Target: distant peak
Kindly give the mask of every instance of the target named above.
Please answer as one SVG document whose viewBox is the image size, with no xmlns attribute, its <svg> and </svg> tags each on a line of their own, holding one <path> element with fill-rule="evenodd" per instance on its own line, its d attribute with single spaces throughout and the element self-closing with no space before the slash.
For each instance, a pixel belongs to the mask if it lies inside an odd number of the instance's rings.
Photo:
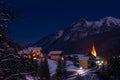
<svg viewBox="0 0 120 80">
<path fill-rule="evenodd" d="M 120 19 L 110 16 L 104 18 L 101 20 L 107 20 L 111 21 L 116 20 L 120 20 Z"/>
<path fill-rule="evenodd" d="M 107 24 L 108 25 L 112 24 L 111 23 L 115 25 L 120 25 L 120 19 L 114 17 L 108 16 L 110 17 L 106 17 L 100 20 L 101 21 Z"/>
</svg>

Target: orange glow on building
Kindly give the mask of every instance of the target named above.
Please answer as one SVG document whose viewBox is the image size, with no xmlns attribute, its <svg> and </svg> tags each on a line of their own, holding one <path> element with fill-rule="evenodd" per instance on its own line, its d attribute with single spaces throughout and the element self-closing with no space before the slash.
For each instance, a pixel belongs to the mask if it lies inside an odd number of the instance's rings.
<svg viewBox="0 0 120 80">
<path fill-rule="evenodd" d="M 43 57 L 43 53 L 41 51 L 37 50 L 32 50 L 33 56 L 34 58 L 36 56 Z"/>
<path fill-rule="evenodd" d="M 97 55 L 96 50 L 93 42 L 92 51 L 91 52 L 96 58 Z"/>
</svg>

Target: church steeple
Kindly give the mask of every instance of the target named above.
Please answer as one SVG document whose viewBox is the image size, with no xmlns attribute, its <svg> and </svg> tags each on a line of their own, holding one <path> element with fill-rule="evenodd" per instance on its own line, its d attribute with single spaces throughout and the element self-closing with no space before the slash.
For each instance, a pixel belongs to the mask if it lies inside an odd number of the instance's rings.
<svg viewBox="0 0 120 80">
<path fill-rule="evenodd" d="M 91 53 L 96 57 L 97 55 L 96 50 L 93 42 Z"/>
</svg>

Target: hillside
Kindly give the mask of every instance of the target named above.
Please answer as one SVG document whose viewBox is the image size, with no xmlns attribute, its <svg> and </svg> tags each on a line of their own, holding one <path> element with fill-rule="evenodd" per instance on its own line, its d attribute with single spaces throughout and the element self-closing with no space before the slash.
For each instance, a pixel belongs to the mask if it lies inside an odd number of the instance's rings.
<svg viewBox="0 0 120 80">
<path fill-rule="evenodd" d="M 102 19 L 101 19 L 98 21 L 88 21 L 84 19 L 81 19 L 76 22 L 75 22 L 65 29 L 54 33 L 45 37 L 41 39 L 37 42 L 32 45 L 33 46 L 38 46 L 43 48 L 43 51 L 48 52 L 51 50 L 64 50 L 62 51 L 66 54 L 79 53 L 85 53 L 83 54 L 90 52 L 93 42 L 94 42 L 98 55 L 107 56 L 113 53 L 118 54 L 120 50 L 120 49 L 118 49 L 120 46 L 120 19 L 119 19 L 112 17 L 106 17 Z"/>
</svg>

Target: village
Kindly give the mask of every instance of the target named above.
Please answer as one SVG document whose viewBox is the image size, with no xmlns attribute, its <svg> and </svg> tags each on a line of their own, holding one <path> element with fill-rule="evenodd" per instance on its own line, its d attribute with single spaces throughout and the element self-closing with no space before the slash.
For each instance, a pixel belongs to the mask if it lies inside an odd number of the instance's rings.
<svg viewBox="0 0 120 80">
<path fill-rule="evenodd" d="M 40 63 L 45 61 L 45 57 L 47 57 L 49 67 L 50 75 L 50 76 L 54 76 L 56 72 L 58 60 L 61 60 L 62 62 L 66 62 L 67 68 L 66 66 L 67 72 L 69 72 L 70 73 L 68 77 L 68 80 L 74 80 L 74 77 L 75 79 L 77 75 L 79 79 L 80 76 L 84 76 L 83 77 L 87 75 L 91 75 L 90 74 L 100 70 L 105 69 L 106 65 L 107 67 L 108 61 L 100 56 L 97 56 L 97 53 L 94 45 L 93 43 L 90 53 L 84 54 L 71 54 L 69 55 L 63 54 L 63 51 L 50 51 L 46 56 L 46 54 L 42 52 L 42 48 L 40 47 L 29 47 L 26 49 L 22 50 L 18 52 L 19 55 L 25 58 L 32 59 L 38 62 L 39 65 Z M 89 79 L 92 80 L 95 78 L 95 75 L 91 76 L 89 76 Z"/>
<path fill-rule="evenodd" d="M 101 1 L 95 0 L 55 0 L 0 0 L 0 80 L 120 80 L 120 9 L 119 11 L 120 4 L 120 0 L 114 1 L 116 0 L 99 0 Z"/>
</svg>

